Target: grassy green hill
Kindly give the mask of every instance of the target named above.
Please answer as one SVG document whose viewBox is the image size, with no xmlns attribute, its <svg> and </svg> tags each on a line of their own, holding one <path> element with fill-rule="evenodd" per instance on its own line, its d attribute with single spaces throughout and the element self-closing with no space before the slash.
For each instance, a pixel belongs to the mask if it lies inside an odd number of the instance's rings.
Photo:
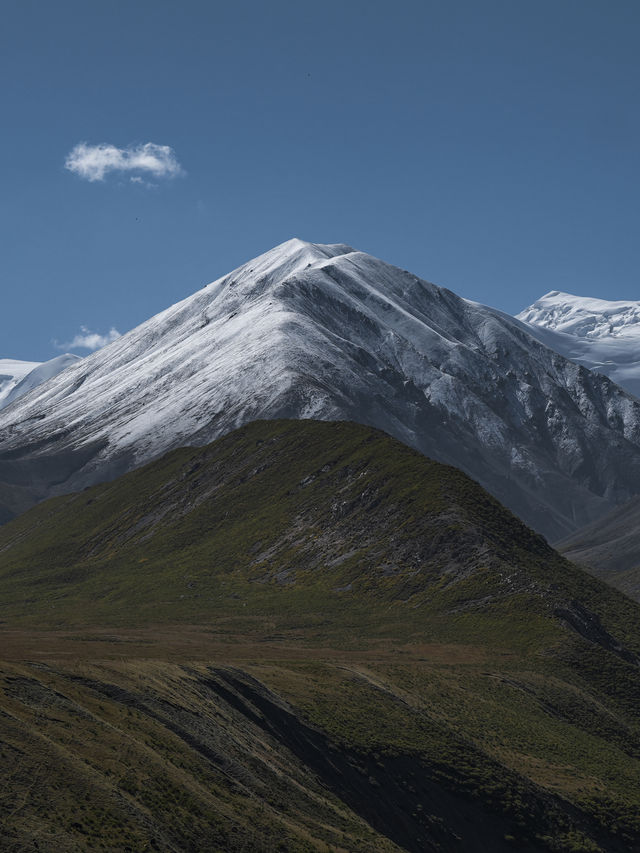
<svg viewBox="0 0 640 853">
<path fill-rule="evenodd" d="M 640 850 L 640 606 L 569 563 L 463 474 L 429 460 L 379 432 L 355 424 L 276 421 L 253 423 L 203 449 L 182 449 L 116 481 L 42 504 L 0 528 L 0 642 L 1 646 L 0 753 L 4 768 L 0 801 L 5 850 L 381 851 Z"/>
</svg>

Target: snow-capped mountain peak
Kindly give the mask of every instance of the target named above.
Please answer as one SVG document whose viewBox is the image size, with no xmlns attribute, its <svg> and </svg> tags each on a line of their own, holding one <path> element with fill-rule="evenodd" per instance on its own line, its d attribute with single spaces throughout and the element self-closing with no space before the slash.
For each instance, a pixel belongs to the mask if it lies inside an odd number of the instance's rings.
<svg viewBox="0 0 640 853">
<path fill-rule="evenodd" d="M 344 244 L 316 244 L 293 238 L 275 247 L 248 263 L 243 265 L 229 275 L 212 283 L 209 287 L 223 284 L 229 286 L 249 285 L 254 286 L 262 280 L 273 281 L 289 277 L 304 269 L 321 264 L 328 260 L 354 252 L 353 248 Z"/>
<path fill-rule="evenodd" d="M 80 356 L 66 353 L 43 363 L 39 362 L 21 361 L 10 359 L 0 359 L 0 409 L 17 399 L 36 387 L 59 373 L 70 365 L 80 360 Z"/>
<path fill-rule="evenodd" d="M 0 359 L 0 408 L 3 404 L 3 401 L 13 388 L 32 370 L 41 364 L 40 362 L 24 361 L 12 359 Z"/>
<path fill-rule="evenodd" d="M 529 326 L 530 331 L 544 343 L 571 359 L 593 370 L 603 373 L 635 395 L 640 397 L 640 301 L 627 300 L 613 301 L 590 297 L 581 297 L 558 291 L 551 291 L 518 314 L 517 318 Z"/>
<path fill-rule="evenodd" d="M 558 291 L 551 291 L 516 316 L 522 321 L 572 335 L 594 339 L 599 337 L 620 336 L 640 337 L 640 301 L 612 301 L 590 297 L 581 297 Z"/>
</svg>

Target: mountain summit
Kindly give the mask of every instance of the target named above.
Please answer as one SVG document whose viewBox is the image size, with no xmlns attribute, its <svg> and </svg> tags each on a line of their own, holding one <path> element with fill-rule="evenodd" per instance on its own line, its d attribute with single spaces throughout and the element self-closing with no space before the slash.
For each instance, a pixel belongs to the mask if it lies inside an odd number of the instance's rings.
<svg viewBox="0 0 640 853">
<path fill-rule="evenodd" d="M 640 397 L 640 301 L 612 301 L 588 297 L 581 297 L 558 291 L 551 291 L 518 314 L 517 318 L 528 325 L 532 334 L 544 343 L 567 357 L 608 376 L 634 395 Z"/>
<path fill-rule="evenodd" d="M 533 338 L 523 324 L 491 308 L 471 302 L 347 245 L 319 245 L 292 239 L 231 272 L 58 375 L 0 412 L 0 498 L 10 510 L 18 504 L 69 491 L 118 475 L 179 445 L 202 445 L 250 420 L 281 418 L 347 419 L 378 427 L 432 457 L 462 468 L 536 529 L 553 539 L 567 534 L 640 492 L 640 403 L 607 379 L 563 358 Z"/>
</svg>

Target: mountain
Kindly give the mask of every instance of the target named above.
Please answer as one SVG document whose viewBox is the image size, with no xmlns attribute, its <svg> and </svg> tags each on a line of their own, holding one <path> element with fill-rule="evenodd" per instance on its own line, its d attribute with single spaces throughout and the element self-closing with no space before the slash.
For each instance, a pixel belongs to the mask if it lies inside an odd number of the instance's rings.
<svg viewBox="0 0 640 853">
<path fill-rule="evenodd" d="M 286 417 L 352 420 L 378 427 L 432 457 L 462 468 L 536 529 L 553 540 L 571 532 L 640 492 L 640 403 L 609 380 L 567 360 L 536 341 L 516 319 L 469 301 L 346 245 L 318 245 L 292 240 L 245 264 L 58 375 L 0 412 L 0 499 L 9 513 L 17 504 L 71 491 L 118 475 L 181 444 L 201 445 L 252 419 Z"/>
<path fill-rule="evenodd" d="M 636 600 L 640 600 L 640 498 L 635 498 L 560 542 L 557 547 L 570 559 L 586 567 L 597 576 L 612 584 Z"/>
<path fill-rule="evenodd" d="M 0 359 L 0 409 L 22 396 L 44 382 L 56 375 L 69 366 L 81 360 L 78 356 L 67 353 L 43 363 L 12 360 L 13 359 Z"/>
<path fill-rule="evenodd" d="M 640 397 L 640 301 L 610 301 L 601 299 L 581 297 L 557 291 L 551 291 L 517 315 L 518 319 L 527 324 L 532 334 L 544 343 L 574 361 L 605 375 L 634 395 Z"/>
<path fill-rule="evenodd" d="M 2 406 L 5 397 L 28 373 L 40 364 L 39 362 L 22 361 L 10 359 L 0 359 L 0 406 Z"/>
<path fill-rule="evenodd" d="M 308 421 L 253 422 L 205 447 L 179 449 L 114 481 L 40 504 L 0 529 L 0 747 L 3 764 L 3 842 L 5 849 L 213 851 L 471 851 L 634 851 L 640 847 L 640 606 L 566 561 L 459 470 L 438 464 L 378 431 L 357 424 Z"/>
</svg>

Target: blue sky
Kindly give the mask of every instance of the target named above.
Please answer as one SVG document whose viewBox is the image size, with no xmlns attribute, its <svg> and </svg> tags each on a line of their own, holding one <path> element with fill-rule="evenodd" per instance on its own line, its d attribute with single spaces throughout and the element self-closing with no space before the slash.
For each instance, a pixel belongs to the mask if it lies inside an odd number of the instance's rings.
<svg viewBox="0 0 640 853">
<path fill-rule="evenodd" d="M 227 2 L 113 0 L 108 4 L 85 0 L 4 0 L 0 33 L 1 127 L 0 356 L 42 360 L 84 332 L 124 331 L 252 257 L 293 236 L 317 242 L 346 242 L 478 301 L 515 313 L 551 288 L 607 298 L 638 298 L 639 241 L 638 237 L 640 109 L 640 3 L 615 0 L 394 0 Z M 114 145 L 126 166 L 145 143 L 169 147 L 182 172 L 173 176 L 120 168 L 92 181 L 64 167 L 70 153 L 79 143 Z"/>
</svg>

